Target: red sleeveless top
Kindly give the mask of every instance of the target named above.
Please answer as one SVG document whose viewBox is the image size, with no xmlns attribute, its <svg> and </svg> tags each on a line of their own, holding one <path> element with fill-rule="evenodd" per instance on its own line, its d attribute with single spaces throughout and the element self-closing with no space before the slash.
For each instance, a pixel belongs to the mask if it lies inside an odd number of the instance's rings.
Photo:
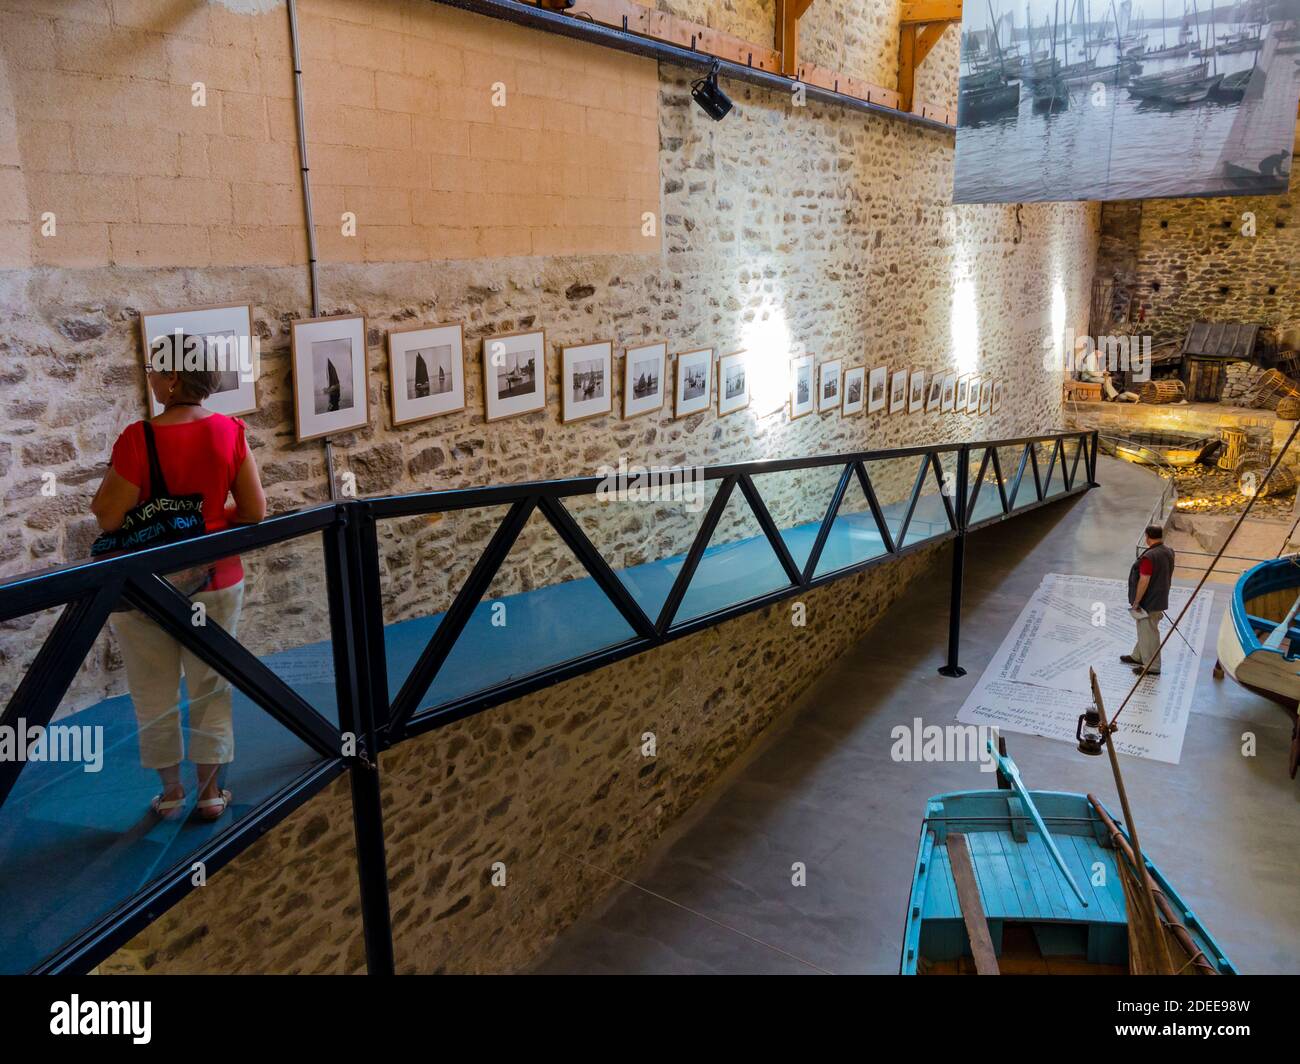
<svg viewBox="0 0 1300 1064">
<path fill-rule="evenodd" d="M 202 509 L 206 530 L 211 533 L 229 527 L 225 507 L 237 474 L 248 454 L 244 422 L 218 413 L 211 413 L 196 421 L 153 426 L 160 465 L 170 493 L 174 495 L 203 494 Z M 142 422 L 137 421 L 123 430 L 112 448 L 111 466 L 120 476 L 139 488 L 141 501 L 150 497 L 149 468 Z M 215 590 L 232 586 L 243 579 L 242 563 L 238 555 L 217 560 L 213 566 L 213 575 L 206 589 Z"/>
</svg>

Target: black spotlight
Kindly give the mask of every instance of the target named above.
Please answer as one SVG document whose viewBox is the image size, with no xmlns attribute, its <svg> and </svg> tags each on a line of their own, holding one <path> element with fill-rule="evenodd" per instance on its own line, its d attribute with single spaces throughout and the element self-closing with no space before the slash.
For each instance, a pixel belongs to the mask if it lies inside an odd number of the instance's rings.
<svg viewBox="0 0 1300 1064">
<path fill-rule="evenodd" d="M 721 64 L 715 60 L 707 75 L 692 83 L 691 95 L 700 108 L 715 121 L 720 121 L 729 113 L 733 106 L 732 100 L 719 88 L 717 77 Z"/>
</svg>

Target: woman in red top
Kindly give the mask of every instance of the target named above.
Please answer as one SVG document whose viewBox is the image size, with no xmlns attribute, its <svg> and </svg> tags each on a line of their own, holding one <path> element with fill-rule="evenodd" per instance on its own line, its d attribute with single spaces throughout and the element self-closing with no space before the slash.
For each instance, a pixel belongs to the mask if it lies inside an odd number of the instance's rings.
<svg viewBox="0 0 1300 1064">
<path fill-rule="evenodd" d="M 186 797 L 179 769 L 185 753 L 181 731 L 179 684 L 183 673 L 187 688 L 189 754 L 197 769 L 199 817 L 213 821 L 224 813 L 232 798 L 219 777 L 234 755 L 230 683 L 137 610 L 113 614 L 111 625 L 121 647 L 138 722 L 141 763 L 160 772 L 163 791 L 152 800 L 153 811 L 168 820 L 182 815 Z M 171 495 L 201 493 L 204 522 L 207 532 L 264 519 L 266 503 L 255 460 L 246 442 L 243 422 L 202 408 L 202 403 L 218 385 L 219 373 L 209 369 L 162 372 L 149 369 L 149 387 L 164 411 L 152 420 L 160 466 Z M 113 446 L 111 465 L 90 507 L 105 532 L 119 528 L 127 511 L 152 493 L 142 421 L 127 426 Z M 191 599 L 204 604 L 204 618 L 236 636 L 244 589 L 241 559 L 234 556 L 215 561 Z"/>
</svg>

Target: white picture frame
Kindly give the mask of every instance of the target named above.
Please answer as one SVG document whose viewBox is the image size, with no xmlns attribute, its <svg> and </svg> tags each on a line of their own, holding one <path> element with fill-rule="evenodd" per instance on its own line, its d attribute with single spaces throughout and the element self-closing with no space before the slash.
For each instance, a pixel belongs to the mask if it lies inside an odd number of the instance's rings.
<svg viewBox="0 0 1300 1064">
<path fill-rule="evenodd" d="M 736 412 L 749 406 L 751 395 L 750 377 L 747 352 L 740 351 L 724 355 L 719 359 L 718 380 L 718 412 L 720 416 Z"/>
<path fill-rule="evenodd" d="M 991 412 L 993 388 L 993 381 L 987 377 L 982 380 L 979 398 L 978 411 L 982 414 L 986 414 Z"/>
<path fill-rule="evenodd" d="M 585 344 L 564 346 L 561 351 L 561 378 L 562 422 L 570 423 L 608 415 L 613 412 L 612 381 L 613 341 L 593 341 Z"/>
<path fill-rule="evenodd" d="M 360 315 L 337 315 L 294 321 L 291 328 L 291 355 L 296 435 L 298 442 L 329 436 L 362 428 L 369 423 L 368 386 L 368 358 L 365 317 Z"/>
<path fill-rule="evenodd" d="M 967 414 L 973 415 L 978 412 L 981 384 L 981 377 L 978 375 L 972 375 L 969 380 L 968 385 L 966 405 L 965 409 Z"/>
<path fill-rule="evenodd" d="M 923 410 L 925 398 L 925 374 L 923 370 L 913 370 L 910 375 L 909 382 L 908 413 L 915 413 Z"/>
<path fill-rule="evenodd" d="M 889 395 L 889 406 L 888 411 L 891 415 L 904 411 L 907 405 L 909 372 L 905 369 L 894 370 L 891 377 Z"/>
<path fill-rule="evenodd" d="M 944 382 L 946 378 L 943 373 L 931 373 L 925 408 L 928 413 L 936 412 L 941 409 Z"/>
<path fill-rule="evenodd" d="M 840 405 L 840 382 L 842 364 L 841 360 L 836 359 L 821 364 L 818 373 L 818 412 L 822 413 L 839 409 Z"/>
<path fill-rule="evenodd" d="M 944 376 L 940 412 L 952 413 L 955 408 L 955 399 L 957 376 L 954 372 L 947 372 Z"/>
<path fill-rule="evenodd" d="M 666 382 L 667 344 L 664 340 L 627 348 L 624 357 L 624 418 L 628 419 L 663 410 L 667 395 Z"/>
<path fill-rule="evenodd" d="M 394 426 L 405 425 L 464 410 L 466 405 L 463 327 L 459 322 L 429 325 L 418 325 L 388 330 L 388 344 L 391 412 Z"/>
<path fill-rule="evenodd" d="M 207 409 L 230 416 L 240 416 L 257 411 L 256 382 L 259 369 L 258 346 L 253 337 L 251 305 L 245 304 L 213 304 L 151 311 L 140 314 L 140 324 L 144 366 L 148 368 L 155 344 L 170 341 L 175 344 L 177 335 L 204 338 L 205 352 L 216 356 L 223 361 L 218 367 L 222 373 L 220 386 L 203 401 Z M 146 380 L 146 400 L 150 418 L 157 417 L 165 408 L 155 400 Z"/>
<path fill-rule="evenodd" d="M 485 419 L 490 422 L 521 416 L 544 409 L 546 405 L 546 344 L 544 330 L 531 330 L 483 338 L 482 352 Z"/>
<path fill-rule="evenodd" d="M 814 360 L 812 355 L 798 356 L 791 360 L 790 416 L 792 420 L 813 413 L 816 406 Z"/>
<path fill-rule="evenodd" d="M 857 415 L 865 409 L 866 395 L 866 372 L 865 367 L 855 367 L 844 372 L 842 386 L 843 405 L 842 412 L 845 416 Z"/>
<path fill-rule="evenodd" d="M 869 414 L 878 412 L 885 409 L 888 403 L 888 368 L 883 366 L 873 368 L 870 372 L 868 380 L 868 403 L 867 410 Z"/>
<path fill-rule="evenodd" d="M 679 418 L 708 410 L 712 403 L 712 376 L 714 353 L 712 347 L 681 353 L 677 357 L 675 379 L 674 414 Z"/>
</svg>

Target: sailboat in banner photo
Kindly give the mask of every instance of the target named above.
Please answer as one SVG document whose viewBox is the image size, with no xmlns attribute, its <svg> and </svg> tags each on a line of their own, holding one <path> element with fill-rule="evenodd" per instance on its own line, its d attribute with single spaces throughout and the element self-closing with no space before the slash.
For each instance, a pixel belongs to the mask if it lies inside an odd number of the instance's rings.
<svg viewBox="0 0 1300 1064">
<path fill-rule="evenodd" d="M 1003 53 L 998 32 L 998 20 L 994 14 L 990 0 L 989 9 L 992 53 L 997 62 L 996 68 L 985 68 L 962 78 L 959 84 L 958 117 L 959 124 L 969 124 L 1014 113 L 1019 108 L 1021 83 L 1011 77 L 1003 63 Z"/>
</svg>

